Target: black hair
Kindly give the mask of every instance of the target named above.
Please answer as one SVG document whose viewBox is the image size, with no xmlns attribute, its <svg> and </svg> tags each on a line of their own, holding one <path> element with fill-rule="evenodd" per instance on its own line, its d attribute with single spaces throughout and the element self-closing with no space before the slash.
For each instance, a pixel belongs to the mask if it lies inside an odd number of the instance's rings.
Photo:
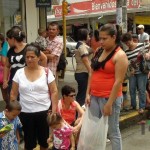
<svg viewBox="0 0 150 150">
<path fill-rule="evenodd" d="M 86 41 L 89 34 L 89 31 L 87 29 L 83 28 L 81 29 L 79 29 L 78 32 L 78 41 Z"/>
<path fill-rule="evenodd" d="M 20 104 L 17 100 L 11 100 L 13 101 L 9 101 L 6 105 L 5 109 L 6 109 L 11 112 L 11 111 L 16 110 L 21 111 L 22 108 Z"/>
<path fill-rule="evenodd" d="M 94 36 L 96 41 L 98 42 L 100 39 L 99 35 L 99 31 L 98 30 L 94 30 Z"/>
<path fill-rule="evenodd" d="M 62 87 L 61 92 L 62 96 L 66 95 L 67 96 L 72 92 L 76 93 L 75 92 L 75 89 L 72 87 L 68 85 L 66 85 Z"/>
<path fill-rule="evenodd" d="M 122 35 L 122 42 L 127 42 L 132 40 L 132 34 L 130 33 L 126 33 Z"/>
<path fill-rule="evenodd" d="M 28 51 L 33 51 L 38 58 L 40 55 L 40 50 L 43 49 L 39 46 L 40 45 L 34 42 L 31 43 L 26 45 L 25 50 L 24 57 Z"/>
<path fill-rule="evenodd" d="M 60 114 L 57 113 L 53 114 L 54 113 L 50 114 L 47 116 L 47 122 L 49 126 L 57 125 L 58 124 L 63 120 Z"/>
<path fill-rule="evenodd" d="M 48 28 L 49 30 L 49 26 L 57 26 L 57 29 L 59 29 L 59 26 L 57 22 L 53 22 L 49 23 L 47 30 Z"/>
<path fill-rule="evenodd" d="M 117 45 L 120 45 L 121 39 L 121 33 L 122 35 L 121 27 L 118 25 L 110 24 L 106 24 L 104 25 L 100 28 L 100 32 L 103 31 L 108 33 L 108 35 L 113 36 L 115 35 L 116 37 L 116 41 L 115 41 Z"/>
<path fill-rule="evenodd" d="M 14 38 L 16 41 L 21 42 L 22 42 L 26 36 L 25 35 L 25 34 L 21 29 L 19 26 L 13 26 L 12 28 L 8 30 L 6 34 L 8 38 L 11 38 L 9 39 Z"/>
<path fill-rule="evenodd" d="M 138 35 L 136 34 L 132 34 L 132 38 L 134 38 L 138 39 Z"/>
</svg>

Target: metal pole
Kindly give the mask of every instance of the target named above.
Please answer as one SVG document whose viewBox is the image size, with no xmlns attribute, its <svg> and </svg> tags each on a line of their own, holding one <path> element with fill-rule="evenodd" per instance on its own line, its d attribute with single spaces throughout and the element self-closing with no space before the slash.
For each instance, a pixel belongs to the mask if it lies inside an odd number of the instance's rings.
<svg viewBox="0 0 150 150">
<path fill-rule="evenodd" d="M 122 8 L 123 0 L 116 0 L 116 24 L 122 27 Z"/>
<path fill-rule="evenodd" d="M 127 0 L 123 0 L 122 13 L 122 33 L 127 33 Z"/>
<path fill-rule="evenodd" d="M 63 22 L 63 42 L 64 46 L 63 44 L 64 48 L 64 53 L 66 58 L 66 17 L 63 11 L 62 10 Z M 62 7 L 64 6 L 63 3 L 67 1 L 65 0 L 63 0 L 62 3 Z M 62 9 L 63 9 L 64 8 L 62 8 Z"/>
<path fill-rule="evenodd" d="M 63 49 L 64 47 L 63 51 L 66 59 L 67 54 L 66 49 L 66 15 L 64 10 L 65 8 L 64 7 L 65 5 L 63 4 L 67 1 L 65 0 L 63 0 L 62 3 L 62 11 L 63 25 Z M 61 71 L 61 78 L 64 79 L 66 67 L 65 69 Z"/>
</svg>

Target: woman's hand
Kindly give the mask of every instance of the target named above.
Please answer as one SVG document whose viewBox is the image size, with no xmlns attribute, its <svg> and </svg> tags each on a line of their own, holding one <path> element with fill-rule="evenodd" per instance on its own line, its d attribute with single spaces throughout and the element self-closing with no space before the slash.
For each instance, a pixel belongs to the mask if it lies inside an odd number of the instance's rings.
<svg viewBox="0 0 150 150">
<path fill-rule="evenodd" d="M 69 149 L 71 150 L 75 150 L 75 147 L 74 146 Z"/>
<path fill-rule="evenodd" d="M 104 106 L 103 110 L 104 116 L 110 116 L 112 113 L 112 106 L 108 101 Z"/>
<path fill-rule="evenodd" d="M 90 95 L 88 93 L 86 96 L 85 102 L 86 106 L 89 105 L 90 105 L 91 100 L 90 99 Z"/>
<path fill-rule="evenodd" d="M 74 127 L 73 128 L 73 133 L 76 134 L 79 132 L 80 128 L 80 126 L 78 125 Z"/>
<path fill-rule="evenodd" d="M 6 89 L 8 86 L 8 81 L 3 81 L 3 89 Z"/>
<path fill-rule="evenodd" d="M 48 144 L 52 142 L 52 137 L 49 137 L 47 140 L 47 142 Z"/>
</svg>

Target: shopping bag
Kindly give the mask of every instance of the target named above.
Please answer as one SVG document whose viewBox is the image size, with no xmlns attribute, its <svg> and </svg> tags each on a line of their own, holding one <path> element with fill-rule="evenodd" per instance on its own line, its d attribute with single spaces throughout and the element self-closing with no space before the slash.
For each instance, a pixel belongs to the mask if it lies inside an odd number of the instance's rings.
<svg viewBox="0 0 150 150">
<path fill-rule="evenodd" d="M 1 61 L 0 63 L 0 84 L 4 83 L 3 82 L 3 66 Z"/>
<path fill-rule="evenodd" d="M 103 116 L 100 118 L 93 116 L 90 112 L 88 106 L 84 115 L 82 126 L 80 134 L 79 139 L 77 150 L 105 150 L 107 137 L 108 125 L 108 116 L 105 117 Z"/>
</svg>

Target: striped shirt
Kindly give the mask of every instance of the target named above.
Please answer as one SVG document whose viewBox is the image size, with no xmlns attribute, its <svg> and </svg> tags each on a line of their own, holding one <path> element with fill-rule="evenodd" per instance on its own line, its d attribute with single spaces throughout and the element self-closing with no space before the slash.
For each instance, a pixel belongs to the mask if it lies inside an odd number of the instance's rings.
<svg viewBox="0 0 150 150">
<path fill-rule="evenodd" d="M 138 43 L 136 48 L 133 50 L 129 50 L 131 49 L 126 50 L 125 52 L 128 58 L 129 64 L 132 65 L 132 66 L 135 70 L 135 74 L 137 74 L 141 73 L 140 69 L 139 65 L 140 67 L 140 63 L 142 60 L 142 53 L 148 52 L 149 48 L 149 44 L 146 44 L 146 45 L 143 43 Z"/>
</svg>

